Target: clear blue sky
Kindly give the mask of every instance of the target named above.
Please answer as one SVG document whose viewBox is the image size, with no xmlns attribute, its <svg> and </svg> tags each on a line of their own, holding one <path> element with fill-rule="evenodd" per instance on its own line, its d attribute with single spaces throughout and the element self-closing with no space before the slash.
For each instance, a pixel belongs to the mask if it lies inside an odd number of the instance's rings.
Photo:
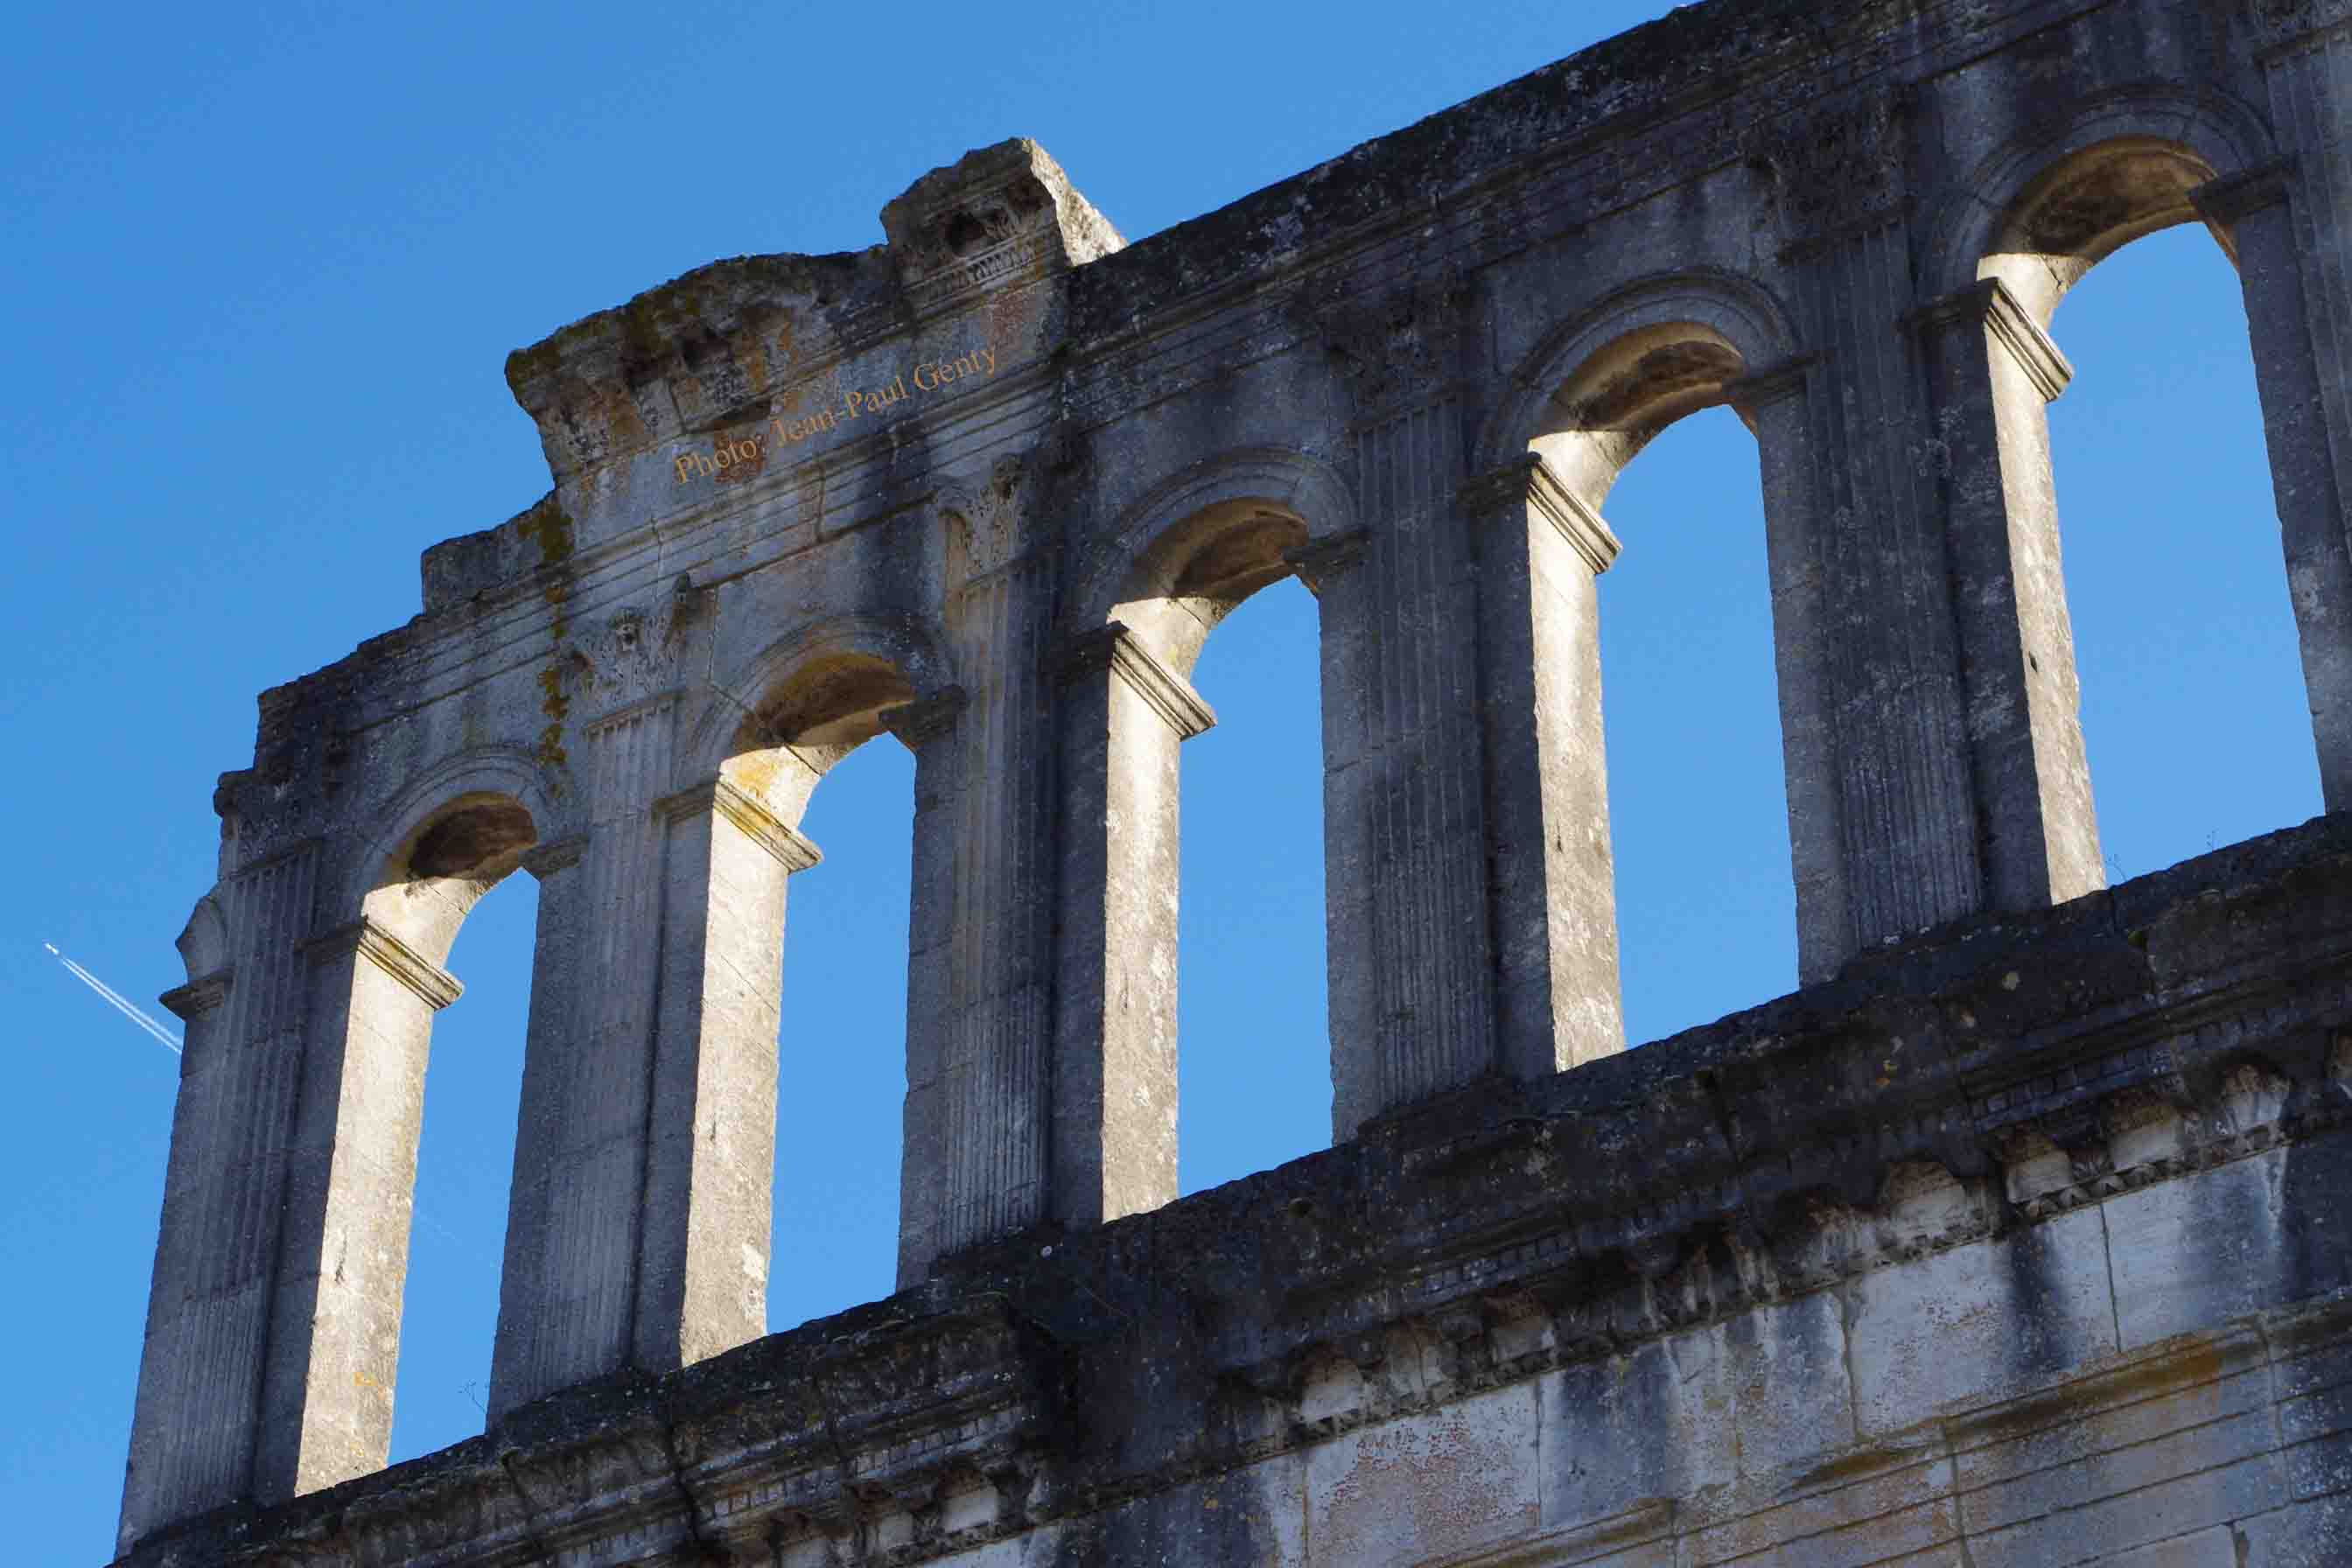
<svg viewBox="0 0 2352 1568">
<path fill-rule="evenodd" d="M 535 433 L 501 379 L 507 351 L 717 257 L 876 244 L 879 206 L 925 171 L 1013 133 L 1035 136 L 1132 240 L 1197 215 L 1652 16 L 1665 6 L 1591 0 L 1575 6 L 787 6 L 284 7 L 278 15 L 137 6 L 19 14 L 0 71 L 7 515 L 5 805 L 19 833 L 0 952 L 14 1023 L 1 1100 L 0 1498 L 15 1562 L 100 1563 L 110 1556 L 176 1076 L 173 1058 L 86 992 L 40 950 L 48 939 L 143 1005 L 183 978 L 171 942 L 215 873 L 214 778 L 249 761 L 257 690 L 320 667 L 416 612 L 419 551 L 508 517 L 548 489 Z M 2126 877 L 2315 813 L 2317 792 L 2235 278 L 2201 230 L 2135 245 L 2069 298 L 2054 325 L 2081 374 L 2052 416 L 2097 801 L 2115 871 Z M 1632 467 L 1607 508 L 1626 552 L 1603 585 L 1605 684 L 1629 1018 L 1651 1040 L 1790 989 L 1792 923 L 1753 443 L 1719 410 L 1678 426 Z M 1212 639 L 1195 679 L 1223 721 L 1184 755 L 1183 1184 L 1194 1191 L 1320 1148 L 1328 1137 L 1312 600 L 1292 584 L 1248 604 Z M 855 754 L 820 789 L 804 826 L 828 856 L 792 892 L 772 1325 L 782 1329 L 889 1290 L 898 1140 L 910 763 L 887 740 Z M 431 1069 L 394 1457 L 426 1452 L 479 1429 L 514 1124 L 533 889 L 518 877 L 476 911 L 450 961 L 469 989 L 438 1024 Z"/>
</svg>

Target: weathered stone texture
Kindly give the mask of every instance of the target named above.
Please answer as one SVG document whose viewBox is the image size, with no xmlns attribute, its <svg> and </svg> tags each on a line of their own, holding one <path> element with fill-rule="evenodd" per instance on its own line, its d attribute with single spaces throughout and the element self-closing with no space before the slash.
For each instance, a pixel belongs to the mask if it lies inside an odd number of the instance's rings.
<svg viewBox="0 0 2352 1568">
<path fill-rule="evenodd" d="M 2341 0 L 1713 0 L 1132 247 L 1025 141 L 977 151 L 891 202 L 868 251 L 719 261 L 510 357 L 556 488 L 511 521 L 425 552 L 420 617 L 263 700 L 253 767 L 223 777 L 221 876 L 183 934 L 188 1031 L 119 1542 L 124 1563 L 914 1563 L 2300 1564 L 2352 1562 L 2352 16 Z M 2083 749 L 2044 408 L 2071 374 L 2050 321 L 2063 290 L 2131 237 L 2201 220 L 2240 265 L 2326 805 L 2321 821 L 2107 890 Z M 1723 404 L 1759 441 L 1803 990 L 1704 1030 L 1623 1054 L 1593 585 L 1622 548 L 1604 514 L 1615 477 L 1666 424 Z M 1187 679 L 1207 637 L 1249 594 L 1295 573 L 1318 596 L 1335 1149 L 1176 1204 L 1178 749 L 1214 720 Z M 762 1329 L 787 879 L 819 857 L 796 825 L 832 763 L 886 731 L 917 755 L 899 1295 L 782 1337 Z M 473 901 L 517 868 L 542 882 L 523 1097 L 486 1436 L 382 1474 L 422 1077 L 448 948 Z"/>
</svg>

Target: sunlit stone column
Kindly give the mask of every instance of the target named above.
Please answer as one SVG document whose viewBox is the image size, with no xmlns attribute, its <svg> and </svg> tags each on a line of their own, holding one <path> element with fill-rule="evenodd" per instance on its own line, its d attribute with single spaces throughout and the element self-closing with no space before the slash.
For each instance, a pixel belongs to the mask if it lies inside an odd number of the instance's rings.
<svg viewBox="0 0 2352 1568">
<path fill-rule="evenodd" d="M 2063 354 L 2000 279 L 1987 279 L 1911 316 L 1928 374 L 1933 423 L 1943 445 L 1945 516 L 1964 670 L 1967 721 L 1988 896 L 1994 907 L 2025 911 L 2074 899 L 2105 885 L 2080 718 L 2080 696 L 2066 598 L 2045 405 L 2065 390 L 2074 372 Z"/>
<path fill-rule="evenodd" d="M 364 918 L 308 943 L 310 994 L 294 1140 L 289 1157 L 256 1465 L 255 1496 L 267 1504 L 381 1469 L 389 1448 L 425 1064 L 433 1016 L 460 994 L 456 980 L 374 919 Z"/>
<path fill-rule="evenodd" d="M 1569 491 L 1541 457 L 1530 454 L 1463 485 L 1458 506 L 1480 552 L 1477 634 L 1498 963 L 1496 1035 L 1499 1068 L 1515 1078 L 1537 1078 L 1624 1048 L 1601 688 L 1597 579 L 1615 559 L 1621 545 L 1598 513 Z"/>
<path fill-rule="evenodd" d="M 827 1039 L 801 1031 L 780 1032 L 780 985 L 788 878 L 822 858 L 814 846 L 723 777 L 666 797 L 653 808 L 666 829 L 664 909 L 636 1331 L 636 1365 L 656 1372 L 706 1359 L 765 1334 L 779 1071 L 803 1078 L 823 1073 Z"/>
<path fill-rule="evenodd" d="M 1180 744 L 1213 726 L 1215 716 L 1184 679 L 1165 667 L 1127 626 L 1115 623 L 1084 634 L 1062 652 L 1061 902 L 1053 1117 L 1054 1217 L 1073 1225 L 1096 1224 L 1160 1205 L 1178 1194 L 1177 1070 Z"/>
</svg>

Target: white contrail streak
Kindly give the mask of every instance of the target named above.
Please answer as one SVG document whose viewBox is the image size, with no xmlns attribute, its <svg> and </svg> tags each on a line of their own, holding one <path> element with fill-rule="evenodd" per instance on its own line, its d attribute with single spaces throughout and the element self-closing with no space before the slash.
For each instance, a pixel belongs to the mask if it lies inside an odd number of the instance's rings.
<svg viewBox="0 0 2352 1568">
<path fill-rule="evenodd" d="M 44 942 L 45 948 L 72 973 L 110 1005 L 144 1030 L 176 1056 L 182 1053 L 182 1044 L 153 1019 L 49 943 Z"/>
</svg>

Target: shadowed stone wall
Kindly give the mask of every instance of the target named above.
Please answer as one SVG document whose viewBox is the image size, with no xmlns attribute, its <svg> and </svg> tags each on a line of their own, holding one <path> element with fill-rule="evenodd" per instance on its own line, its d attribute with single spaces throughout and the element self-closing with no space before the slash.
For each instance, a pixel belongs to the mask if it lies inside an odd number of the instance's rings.
<svg viewBox="0 0 2352 1568">
<path fill-rule="evenodd" d="M 221 876 L 182 935 L 187 1037 L 120 1535 L 125 1563 L 1799 1563 L 2278 1565 L 2352 1561 L 2351 835 L 2340 816 L 2105 890 L 2082 742 L 2043 409 L 2072 373 L 2048 328 L 2063 292 L 2121 243 L 2200 221 L 2241 270 L 2326 806 L 2352 807 L 2352 0 L 1718 0 L 1673 16 L 1131 247 L 1032 142 L 976 151 L 887 205 L 879 247 L 714 263 L 509 358 L 556 487 L 516 519 L 426 551 L 421 616 L 263 700 L 253 767 L 223 776 Z M 1759 441 L 1804 990 L 1780 1003 L 1624 1056 L 1600 710 L 1595 581 L 1621 551 L 1604 511 L 1614 477 L 1668 423 L 1727 404 Z M 1334 1151 L 1175 1204 L 1177 749 L 1215 721 L 1187 679 L 1208 635 L 1250 593 L 1296 574 L 1320 605 Z M 900 1295 L 762 1340 L 788 879 L 820 858 L 796 824 L 828 767 L 884 731 L 917 756 Z M 520 868 L 542 886 L 488 1436 L 384 1474 L 424 1064 L 457 927 L 483 890 Z"/>
</svg>

